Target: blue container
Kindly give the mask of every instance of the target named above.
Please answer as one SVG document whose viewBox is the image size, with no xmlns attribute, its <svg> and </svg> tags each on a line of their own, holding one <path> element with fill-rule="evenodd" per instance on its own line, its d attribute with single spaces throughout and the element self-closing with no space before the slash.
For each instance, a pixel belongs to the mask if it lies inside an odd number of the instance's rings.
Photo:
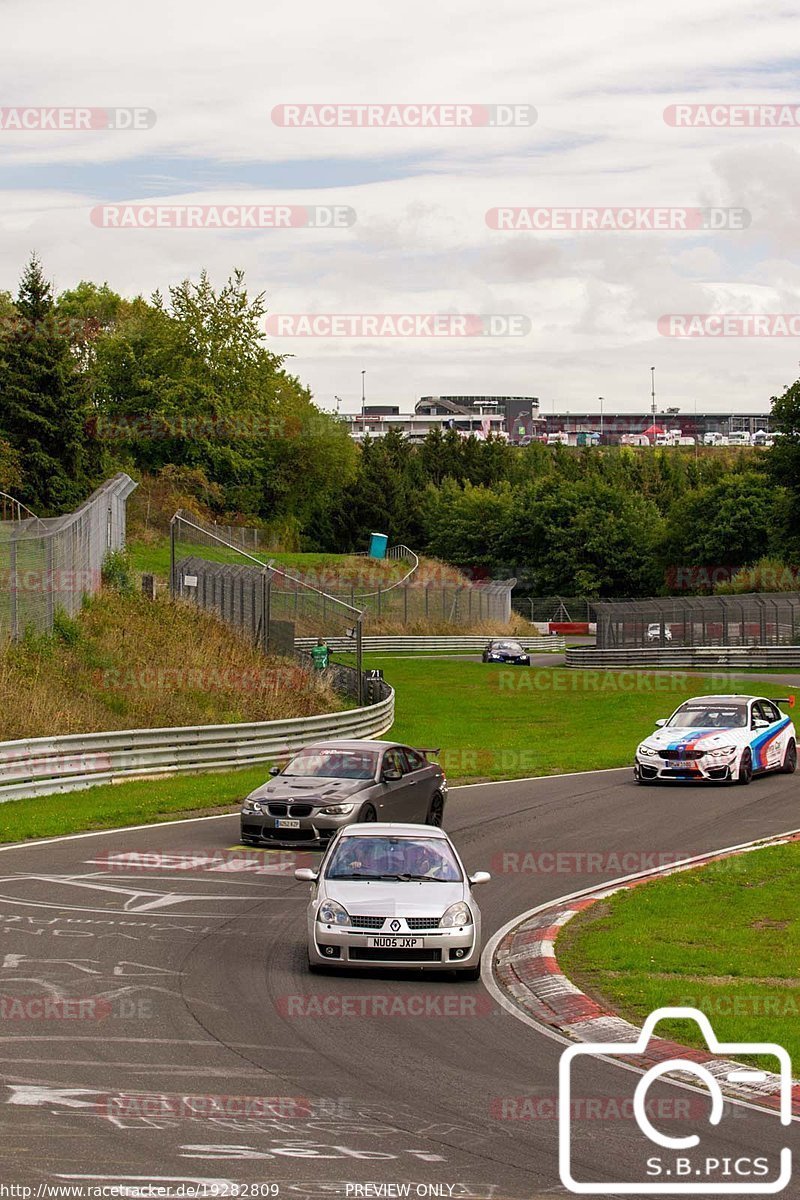
<svg viewBox="0 0 800 1200">
<path fill-rule="evenodd" d="M 385 559 L 388 543 L 388 536 L 380 533 L 371 533 L 370 538 L 370 548 L 369 552 L 370 556 L 379 559 Z"/>
</svg>

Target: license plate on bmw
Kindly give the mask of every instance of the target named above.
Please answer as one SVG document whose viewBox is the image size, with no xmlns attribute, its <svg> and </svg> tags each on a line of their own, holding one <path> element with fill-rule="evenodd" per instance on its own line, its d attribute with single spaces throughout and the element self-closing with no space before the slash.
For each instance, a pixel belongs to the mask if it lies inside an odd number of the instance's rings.
<svg viewBox="0 0 800 1200">
<path fill-rule="evenodd" d="M 300 821 L 296 819 L 279 818 L 281 819 L 276 819 L 275 824 L 277 828 L 292 829 L 300 829 Z"/>
<path fill-rule="evenodd" d="M 423 939 L 414 937 L 393 937 L 386 936 L 382 937 L 373 937 L 367 939 L 368 946 L 372 948 L 399 949 L 409 949 L 418 948 L 423 945 Z"/>
</svg>

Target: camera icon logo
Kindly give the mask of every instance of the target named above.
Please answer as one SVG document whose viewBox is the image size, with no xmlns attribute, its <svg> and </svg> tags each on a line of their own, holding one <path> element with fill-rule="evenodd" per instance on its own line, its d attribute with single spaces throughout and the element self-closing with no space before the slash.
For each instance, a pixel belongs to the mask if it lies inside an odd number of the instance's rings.
<svg viewBox="0 0 800 1200">
<path fill-rule="evenodd" d="M 652 1084 L 669 1074 L 680 1073 L 682 1082 L 707 1089 L 710 1102 L 708 1122 L 712 1129 L 720 1124 L 726 1107 L 721 1082 L 759 1085 L 770 1079 L 766 1072 L 728 1061 L 729 1056 L 771 1056 L 777 1063 L 780 1123 L 787 1127 L 791 1122 L 792 1079 L 790 1058 L 785 1048 L 773 1043 L 719 1042 L 705 1013 L 690 1007 L 664 1007 L 651 1012 L 635 1042 L 579 1043 L 568 1047 L 562 1054 L 559 1067 L 559 1168 L 562 1183 L 573 1193 L 587 1195 L 649 1194 L 744 1195 L 777 1194 L 789 1184 L 792 1174 L 792 1152 L 785 1146 L 775 1158 L 774 1172 L 765 1156 L 748 1157 L 745 1153 L 735 1159 L 720 1159 L 712 1149 L 703 1149 L 699 1135 L 669 1136 L 656 1127 L 647 1110 L 647 1093 Z M 574 1178 L 572 1111 L 574 1065 L 577 1058 L 592 1057 L 606 1061 L 633 1059 L 645 1053 L 659 1021 L 666 1019 L 689 1019 L 699 1025 L 710 1054 L 718 1057 L 708 1065 L 683 1058 L 662 1059 L 642 1075 L 633 1095 L 633 1116 L 647 1143 L 667 1153 L 647 1158 L 647 1178 L 640 1181 L 587 1181 Z"/>
</svg>

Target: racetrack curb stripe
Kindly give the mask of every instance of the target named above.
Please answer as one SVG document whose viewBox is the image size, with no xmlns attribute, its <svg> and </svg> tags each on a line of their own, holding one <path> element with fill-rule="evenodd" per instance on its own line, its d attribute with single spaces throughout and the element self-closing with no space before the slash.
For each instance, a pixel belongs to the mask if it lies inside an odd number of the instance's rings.
<svg viewBox="0 0 800 1200">
<path fill-rule="evenodd" d="M 631 889 L 647 882 L 769 846 L 800 841 L 800 831 L 792 831 L 643 872 L 552 901 L 515 919 L 497 933 L 491 941 L 484 968 L 484 981 L 493 993 L 500 988 L 530 1023 L 553 1031 L 560 1041 L 607 1042 L 636 1041 L 641 1030 L 611 1010 L 605 1009 L 568 979 L 559 966 L 554 945 L 565 924 L 588 907 L 620 891 Z M 731 1086 L 726 1077 L 731 1070 L 748 1069 L 730 1060 L 721 1060 L 705 1051 L 684 1047 L 667 1039 L 652 1039 L 645 1054 L 630 1057 L 628 1067 L 643 1072 L 665 1059 L 677 1057 L 704 1064 L 724 1085 L 729 1098 L 752 1102 L 777 1111 L 780 1106 L 780 1077 L 767 1072 L 765 1080 Z M 792 1115 L 800 1118 L 800 1082 L 792 1087 Z"/>
</svg>

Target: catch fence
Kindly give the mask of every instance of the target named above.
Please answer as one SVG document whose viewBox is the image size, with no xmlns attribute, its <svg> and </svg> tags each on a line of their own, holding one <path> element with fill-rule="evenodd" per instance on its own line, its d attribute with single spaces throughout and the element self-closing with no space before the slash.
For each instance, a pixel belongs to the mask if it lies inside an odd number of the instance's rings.
<svg viewBox="0 0 800 1200">
<path fill-rule="evenodd" d="M 72 616 L 80 610 L 84 596 L 96 593 L 100 589 L 103 562 L 108 553 L 123 548 L 125 540 L 126 501 L 136 485 L 128 475 L 121 472 L 96 490 L 76 511 L 59 517 L 39 519 L 17 502 L 7 509 L 16 519 L 0 521 L 0 635 L 18 640 L 29 629 L 45 633 L 52 629 L 56 612 L 62 610 Z"/>
<path fill-rule="evenodd" d="M 594 601 L 597 617 L 597 649 L 655 646 L 775 646 L 800 644 L 800 592 L 700 596 L 656 597 L 632 601 Z"/>
<path fill-rule="evenodd" d="M 255 553 L 253 530 L 234 531 L 234 541 L 227 541 L 228 527 L 206 525 L 195 517 L 179 512 L 172 521 L 173 541 L 172 592 L 210 608 L 257 639 L 265 621 L 293 622 L 297 636 L 330 638 L 350 636 L 360 613 L 367 629 L 370 623 L 385 622 L 404 626 L 423 625 L 471 626 L 490 623 L 496 632 L 511 619 L 511 594 L 515 580 L 482 580 L 458 582 L 430 578 L 418 569 L 418 557 L 405 546 L 390 547 L 387 562 L 366 557 L 345 585 L 336 567 L 322 567 L 312 572 L 299 567 L 288 568 L 272 560 L 268 552 Z"/>
</svg>

